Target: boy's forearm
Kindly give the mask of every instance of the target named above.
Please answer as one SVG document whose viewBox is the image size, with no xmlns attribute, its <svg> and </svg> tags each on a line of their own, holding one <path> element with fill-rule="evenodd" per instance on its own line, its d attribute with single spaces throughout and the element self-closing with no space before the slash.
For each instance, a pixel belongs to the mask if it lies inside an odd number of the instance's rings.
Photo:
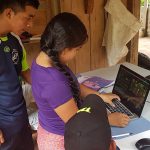
<svg viewBox="0 0 150 150">
<path fill-rule="evenodd" d="M 3 142 L 4 144 L 4 139 L 2 131 L 0 129 L 0 146 Z"/>
<path fill-rule="evenodd" d="M 22 72 L 21 75 L 26 82 L 30 84 L 31 84 L 31 78 L 30 69 L 27 70 Z"/>
</svg>

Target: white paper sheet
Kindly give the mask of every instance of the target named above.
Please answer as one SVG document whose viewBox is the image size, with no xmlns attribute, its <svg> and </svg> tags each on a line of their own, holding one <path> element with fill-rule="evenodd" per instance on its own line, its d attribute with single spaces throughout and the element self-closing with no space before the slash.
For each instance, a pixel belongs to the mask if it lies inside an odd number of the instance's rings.
<svg viewBox="0 0 150 150">
<path fill-rule="evenodd" d="M 135 148 L 135 143 L 139 140 L 143 138 L 150 138 L 150 130 L 143 132 L 135 135 L 124 138 L 123 139 L 115 140 L 118 147 L 122 150 L 137 150 L 136 146 Z"/>
</svg>

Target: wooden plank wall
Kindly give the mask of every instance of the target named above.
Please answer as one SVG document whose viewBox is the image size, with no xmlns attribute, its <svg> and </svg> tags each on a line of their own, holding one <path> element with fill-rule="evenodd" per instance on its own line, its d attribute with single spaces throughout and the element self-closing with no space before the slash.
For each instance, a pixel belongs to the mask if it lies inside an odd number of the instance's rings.
<svg viewBox="0 0 150 150">
<path fill-rule="evenodd" d="M 38 12 L 37 16 L 35 20 L 35 25 L 33 29 L 32 28 L 31 33 L 35 34 L 39 34 L 42 32 L 50 18 L 55 15 L 60 11 L 62 12 L 65 11 L 74 13 L 82 20 L 86 27 L 88 32 L 89 37 L 88 41 L 78 53 L 76 58 L 71 62 L 68 64 L 75 73 L 84 72 L 98 68 L 107 66 L 107 61 L 105 49 L 102 45 L 103 36 L 105 27 L 105 14 L 104 7 L 107 0 L 40 0 L 41 1 L 41 5 Z M 128 45 L 128 46 L 130 50 L 128 56 L 122 59 L 121 62 L 127 60 L 133 63 L 137 63 L 137 58 L 138 34 Z M 40 50 L 39 46 L 39 42 L 35 43 L 31 43 L 25 44 L 25 48 L 27 49 L 27 58 L 29 62 L 30 66 L 31 65 L 32 59 L 36 57 Z M 122 0 L 122 1 L 133 14 L 137 17 L 139 16 L 139 1 L 137 0 Z M 86 13 L 85 2 L 86 1 L 87 1 L 91 3 L 93 7 L 93 11 L 91 8 L 91 12 Z"/>
<path fill-rule="evenodd" d="M 83 0 L 62 0 L 64 1 L 60 1 L 61 5 L 61 12 L 66 11 L 74 13 L 82 20 L 86 27 L 88 31 L 89 39 L 88 37 L 88 42 L 84 45 L 82 49 L 77 55 L 77 56 L 74 61 L 72 61 L 69 65 L 73 70 L 73 71 L 77 73 L 79 72 L 83 72 L 91 70 L 98 68 L 102 66 L 106 66 L 106 55 L 104 50 L 101 45 L 102 43 L 102 39 L 104 31 L 104 6 L 105 2 L 104 0 L 98 1 L 100 0 L 91 0 L 93 7 L 93 11 L 89 13 L 88 11 L 88 13 L 84 10 L 86 10 L 84 2 L 86 2 Z"/>
<path fill-rule="evenodd" d="M 33 28 L 30 28 L 32 29 L 28 31 L 34 35 L 37 35 L 42 33 L 46 25 L 49 21 L 52 16 L 51 14 L 52 12 L 50 8 L 50 0 L 40 0 L 40 6 L 36 15 L 35 20 L 34 18 Z M 25 50 L 26 48 L 27 56 L 27 60 L 29 64 L 30 67 L 32 63 L 32 60 L 37 56 L 40 51 L 40 42 L 38 41 L 34 41 L 36 42 L 24 43 Z"/>
<path fill-rule="evenodd" d="M 33 35 L 40 34 L 42 33 L 47 23 L 47 20 L 51 17 L 50 14 L 50 9 L 49 7 L 48 9 L 49 5 L 48 6 L 49 2 L 45 0 L 40 0 L 40 5 L 35 18 L 34 21 L 33 27 L 34 26 L 29 32 L 33 34 Z"/>
<path fill-rule="evenodd" d="M 100 0 L 95 0 L 94 3 L 94 7 L 93 11 L 90 15 L 90 27 L 91 33 L 90 31 L 91 43 L 91 66 L 90 70 L 93 70 L 97 68 L 106 66 L 107 65 L 106 52 L 104 47 L 102 47 L 103 36 L 105 28 L 105 13 L 104 8 L 106 1 L 105 3 L 105 0 L 98 1 Z"/>
<path fill-rule="evenodd" d="M 71 67 L 73 71 L 77 73 L 80 72 L 84 72 L 88 70 L 90 70 L 91 66 L 89 65 L 91 65 L 90 56 L 90 39 L 88 39 L 88 41 L 85 45 L 84 44 L 82 48 L 78 53 L 76 57 L 73 61 L 68 64 L 69 66 L 70 67 Z M 71 12 L 77 15 L 84 23 L 88 31 L 88 34 L 90 34 L 90 32 L 89 15 L 84 13 L 86 12 L 85 11 L 83 3 L 82 4 L 83 0 L 81 3 L 81 0 L 62 0 L 64 1 L 60 1 L 61 7 L 61 12 Z"/>
</svg>

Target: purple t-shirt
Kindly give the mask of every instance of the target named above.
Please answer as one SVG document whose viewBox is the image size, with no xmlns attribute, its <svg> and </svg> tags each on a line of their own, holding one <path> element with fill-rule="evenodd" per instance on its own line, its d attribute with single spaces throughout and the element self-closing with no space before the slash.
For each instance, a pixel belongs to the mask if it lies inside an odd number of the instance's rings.
<svg viewBox="0 0 150 150">
<path fill-rule="evenodd" d="M 33 62 L 31 70 L 32 84 L 32 89 L 33 95 L 38 106 L 38 112 L 39 122 L 42 127 L 46 130 L 50 132 L 55 134 L 64 135 L 64 123 L 59 116 L 55 113 L 54 109 L 61 105 L 65 103 L 73 97 L 71 89 L 69 85 L 68 78 L 67 80 L 66 76 L 54 67 L 48 67 L 46 68 L 39 65 L 34 61 Z M 77 83 L 77 79 L 75 76 L 67 66 L 67 69 L 71 74 L 74 79 Z"/>
</svg>

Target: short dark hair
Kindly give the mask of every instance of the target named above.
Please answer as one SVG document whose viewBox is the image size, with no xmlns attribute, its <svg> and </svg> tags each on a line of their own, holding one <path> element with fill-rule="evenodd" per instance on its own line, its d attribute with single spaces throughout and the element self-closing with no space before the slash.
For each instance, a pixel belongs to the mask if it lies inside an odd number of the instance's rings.
<svg viewBox="0 0 150 150">
<path fill-rule="evenodd" d="M 37 9 L 38 9 L 39 5 L 39 0 L 0 0 L 0 13 L 2 13 L 5 9 L 10 8 L 16 12 L 18 10 L 24 10 L 26 6 L 31 6 Z"/>
</svg>

